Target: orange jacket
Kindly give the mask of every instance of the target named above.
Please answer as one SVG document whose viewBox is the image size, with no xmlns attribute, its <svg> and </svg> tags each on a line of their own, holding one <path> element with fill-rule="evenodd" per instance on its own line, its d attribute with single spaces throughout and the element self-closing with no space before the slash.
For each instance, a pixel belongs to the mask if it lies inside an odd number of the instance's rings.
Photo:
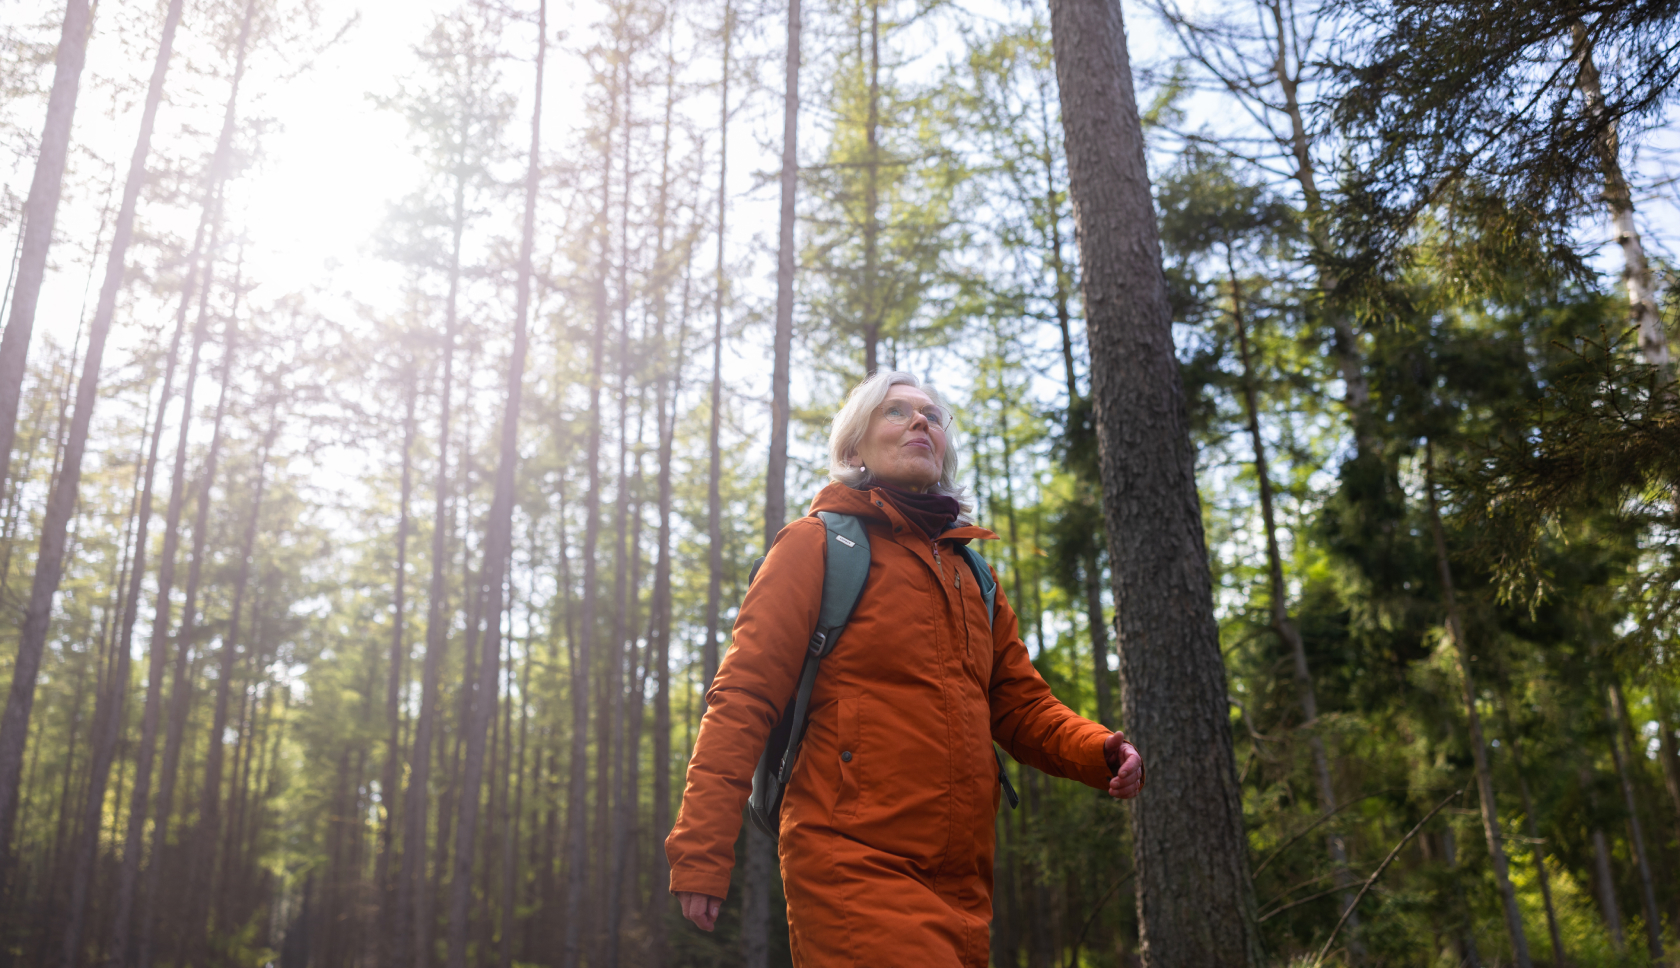
<svg viewBox="0 0 1680 968">
<path fill-rule="evenodd" d="M 973 575 L 949 541 L 997 537 L 978 527 L 960 527 L 943 533 L 937 545 L 901 515 L 884 494 L 832 483 L 819 492 L 809 515 L 784 528 L 741 605 L 730 647 L 712 684 L 689 768 L 679 817 L 666 842 L 673 890 L 727 896 L 737 837 L 758 756 L 796 686 L 809 636 L 816 623 L 823 584 L 825 527 L 813 512 L 836 511 L 862 517 L 870 535 L 871 569 L 859 605 L 816 679 L 809 724 L 782 806 L 779 847 L 796 964 L 983 968 L 987 964 L 995 816 L 1001 796 L 992 740 L 1022 763 L 1103 789 L 1112 776 L 1101 747 L 1110 730 L 1081 718 L 1056 699 L 1032 665 L 1001 587 L 992 623 Z"/>
</svg>

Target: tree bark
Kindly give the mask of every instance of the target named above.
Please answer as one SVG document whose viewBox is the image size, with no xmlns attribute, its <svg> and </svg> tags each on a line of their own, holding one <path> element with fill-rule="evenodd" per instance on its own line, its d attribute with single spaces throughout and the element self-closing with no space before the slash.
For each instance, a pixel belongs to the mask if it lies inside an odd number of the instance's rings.
<svg viewBox="0 0 1680 968">
<path fill-rule="evenodd" d="M 798 173 L 797 128 L 800 102 L 799 82 L 801 31 L 801 0 L 788 0 L 783 117 L 783 138 L 780 179 L 780 206 L 777 273 L 777 294 L 773 354 L 770 442 L 767 462 L 764 547 L 767 551 L 786 520 L 786 475 L 790 406 L 789 384 L 796 259 L 795 238 Z"/>
<path fill-rule="evenodd" d="M 148 680 L 123 857 L 119 872 L 111 931 L 111 958 L 121 967 L 133 964 L 130 944 L 135 896 L 145 844 L 145 827 L 149 812 L 157 736 L 162 714 L 164 678 L 170 653 L 171 601 L 180 536 L 180 520 L 188 490 L 186 462 L 195 388 L 202 348 L 208 334 L 208 318 L 202 314 L 195 324 L 193 342 L 182 395 L 181 419 L 176 442 L 157 578 L 158 587 L 149 646 Z M 208 181 L 188 271 L 177 312 L 176 332 L 181 333 L 194 296 L 205 228 L 219 218 L 219 199 L 214 178 Z M 134 568 L 128 612 L 136 611 L 144 568 Z M 156 418 L 153 454 L 163 426 L 166 398 Z M 131 638 L 135 615 L 125 613 L 124 644 Z M 205 286 L 209 285 L 211 259 L 205 259 Z M 144 536 L 148 518 L 142 517 L 140 536 Z M 144 555 L 145 541 L 137 543 L 138 554 Z M 171 382 L 166 370 L 165 389 Z"/>
<path fill-rule="evenodd" d="M 268 459 L 279 427 L 276 413 L 278 400 L 271 404 L 269 426 L 263 440 L 251 504 L 237 566 L 229 618 L 221 636 L 215 703 L 207 745 L 197 824 L 198 829 L 189 846 L 188 918 L 185 926 L 191 950 L 202 954 L 206 942 L 214 933 L 210 915 L 215 903 L 214 886 L 216 847 L 220 840 L 223 771 L 225 754 L 223 738 L 227 728 L 232 685 L 240 649 L 239 636 L 264 497 Z"/>
<path fill-rule="evenodd" d="M 590 395 L 587 452 L 588 483 L 585 500 L 585 535 L 582 549 L 583 585 L 572 678 L 573 727 L 568 797 L 567 888 L 562 968 L 575 968 L 582 963 L 583 930 L 582 917 L 590 870 L 587 806 L 589 701 L 596 624 L 597 570 L 596 553 L 599 540 L 601 397 L 605 332 L 610 321 L 606 285 L 611 268 L 610 230 L 612 153 L 612 134 L 616 126 L 616 97 L 613 98 L 602 150 L 602 198 L 595 234 L 600 257 L 593 298 L 595 322 L 591 339 Z"/>
<path fill-rule="evenodd" d="M 1081 268 L 1107 530 L 1118 617 L 1122 698 L 1132 739 L 1153 766 L 1152 789 L 1135 802 L 1131 815 L 1138 870 L 1138 906 L 1144 965 L 1259 965 L 1263 960 L 1229 725 L 1225 672 L 1219 650 L 1186 409 L 1171 337 L 1171 319 L 1121 13 L 1117 0 L 1051 0 L 1051 24 Z"/>
<path fill-rule="evenodd" d="M 1426 444 L 1426 488 L 1431 530 L 1446 613 L 1448 633 L 1455 647 L 1461 679 L 1461 699 L 1464 705 L 1480 797 L 1482 823 L 1496 882 L 1500 892 L 1508 932 L 1519 968 L 1531 968 L 1532 962 L 1503 847 L 1503 835 L 1499 824 L 1493 784 L 1476 703 L 1476 695 L 1471 666 L 1472 660 L 1460 617 L 1434 483 L 1433 440 Z"/>
<path fill-rule="evenodd" d="M 211 437 L 197 486 L 193 538 L 180 625 L 175 635 L 176 645 L 168 727 L 166 732 L 152 840 L 151 862 L 145 871 L 145 885 L 140 894 L 138 965 L 147 968 L 152 960 L 159 901 L 163 892 L 162 861 L 167 848 L 184 739 L 195 687 L 197 655 L 193 647 L 199 621 L 198 600 L 204 564 L 208 555 L 209 512 L 223 438 L 223 427 L 231 394 L 238 333 L 236 316 L 230 316 L 225 324 L 218 400 L 212 422 Z M 209 274 L 200 292 L 200 325 L 207 325 L 208 319 Z M 186 896 L 181 881 L 171 879 L 172 901 Z M 216 249 L 217 232 L 213 226 L 211 253 Z"/>
<path fill-rule="evenodd" d="M 723 47 L 720 86 L 720 135 L 717 210 L 717 251 L 715 275 L 713 349 L 710 400 L 708 502 L 708 580 L 705 610 L 704 671 L 704 689 L 708 691 L 718 668 L 719 652 L 718 638 L 723 558 L 721 516 L 721 362 L 727 282 L 725 276 L 725 247 L 726 235 L 730 52 L 734 24 L 732 3 L 726 0 L 722 33 Z"/>
<path fill-rule="evenodd" d="M 62 469 L 49 499 L 43 522 L 31 592 L 20 628 L 18 649 L 6 706 L 0 717 L 0 896 L 4 891 L 24 750 L 34 698 L 35 687 L 63 565 L 68 525 L 77 503 L 83 454 L 98 389 L 103 352 L 126 269 L 126 251 L 131 239 L 138 198 L 145 179 L 152 132 L 182 8 L 182 0 L 171 0 L 148 88 L 137 140 L 130 164 L 77 391 L 75 409 Z M 0 420 L 9 430 L 15 421 L 15 404 L 12 419 Z"/>
<path fill-rule="evenodd" d="M 1621 250 L 1624 258 L 1622 280 L 1628 295 L 1630 324 L 1637 332 L 1640 352 L 1646 362 L 1668 377 L 1671 367 L 1670 352 L 1659 309 L 1659 295 L 1635 220 L 1632 193 L 1619 159 L 1619 139 L 1616 124 L 1607 125 L 1599 141 L 1599 159 L 1605 183 L 1603 199 L 1610 215 L 1613 239 Z M 1583 24 L 1578 20 L 1572 26 L 1581 89 L 1591 113 L 1602 114 L 1604 102 L 1600 74 L 1593 59 L 1593 49 Z"/>
<path fill-rule="evenodd" d="M 463 114 L 457 149 L 451 226 L 452 233 L 438 418 L 438 463 L 434 489 L 434 510 L 426 635 L 426 651 L 422 675 L 421 705 L 416 718 L 409 782 L 404 804 L 404 848 L 398 883 L 397 911 L 407 922 L 399 924 L 397 934 L 404 941 L 395 963 L 425 968 L 431 963 L 431 892 L 426 881 L 425 863 L 433 745 L 443 661 L 448 647 L 448 624 L 452 613 L 448 606 L 447 550 L 451 505 L 448 453 L 451 427 L 454 352 L 457 339 L 462 243 L 466 220 L 466 163 L 467 119 Z"/>
<path fill-rule="evenodd" d="M 1555 909 L 1545 862 L 1544 843 L 1540 837 L 1529 787 L 1527 782 L 1520 738 L 1509 717 L 1509 702 L 1501 695 L 1500 709 L 1505 718 L 1505 733 L 1510 744 L 1513 763 L 1518 778 L 1524 813 L 1524 832 L 1531 842 L 1535 869 L 1546 913 L 1554 965 L 1560 968 L 1567 963 L 1560 928 Z"/>
<path fill-rule="evenodd" d="M 1624 726 L 1627 720 L 1627 712 L 1619 681 L 1613 672 L 1609 686 L 1610 714 L 1609 732 L 1613 756 L 1626 806 L 1636 869 L 1639 874 L 1647 934 L 1648 953 L 1654 965 L 1662 963 L 1664 956 L 1661 915 L 1656 901 L 1652 870 L 1633 787 L 1629 762 L 1632 753 L 1623 740 Z"/>
<path fill-rule="evenodd" d="M 17 272 L 7 324 L 0 342 L 0 491 L 8 481 L 20 397 L 34 321 L 56 219 L 73 120 L 91 25 L 89 0 L 68 0 L 55 60 L 55 71 L 30 191 L 22 215 Z"/>
<path fill-rule="evenodd" d="M 88 777 L 82 799 L 82 812 L 72 839 L 71 890 L 67 909 L 63 915 L 62 951 L 65 968 L 75 968 L 82 949 L 86 905 L 102 830 L 108 780 L 122 726 L 130 677 L 131 657 L 121 632 L 113 633 L 110 661 L 102 661 L 96 691 Z M 143 526 L 138 521 L 142 508 L 149 517 L 151 481 L 157 454 L 156 432 L 161 431 L 161 423 L 148 434 L 137 457 L 144 469 L 137 474 L 145 482 L 130 511 L 130 525 L 143 535 Z M 74 765 L 83 686 L 83 670 L 79 667 L 65 770 L 65 785 L 59 820 L 60 834 L 71 810 L 70 783 Z M 130 603 L 122 599 L 128 569 L 138 574 L 144 567 L 143 553 L 136 547 L 134 560 L 128 562 L 126 546 L 118 581 L 113 585 L 123 617 L 131 614 Z M 177 326 L 166 363 L 166 374 L 172 374 L 182 332 Z M 160 414 L 168 399 L 169 379 L 167 375 L 158 406 Z M 55 848 L 54 880 L 61 865 L 61 855 Z M 130 536 L 125 526 L 125 545 Z M 119 653 L 115 646 L 126 646 Z M 139 592 L 137 581 L 132 591 Z"/>
<path fill-rule="evenodd" d="M 381 816 L 375 882 L 381 919 L 374 949 L 378 965 L 397 966 L 405 945 L 399 931 L 403 920 L 397 906 L 397 892 L 390 876 L 390 864 L 396 841 L 401 766 L 403 759 L 401 736 L 401 693 L 404 680 L 407 546 L 412 485 L 412 452 L 416 431 L 416 409 L 418 390 L 412 359 L 403 365 L 407 393 L 401 463 L 401 479 L 395 565 L 393 576 L 392 635 L 386 690 L 387 747 L 380 783 Z M 412 844 L 404 843 L 405 850 L 417 848 Z"/>
<path fill-rule="evenodd" d="M 602 965 L 617 968 L 620 955 L 623 890 L 621 856 L 628 830 L 622 793 L 625 771 L 626 662 L 630 658 L 629 611 L 632 598 L 629 576 L 629 558 L 634 553 L 627 544 L 631 496 L 630 486 L 629 389 L 632 347 L 628 315 L 630 298 L 628 273 L 630 258 L 629 220 L 633 174 L 629 131 L 622 144 L 624 181 L 621 192 L 617 289 L 618 301 L 618 470 L 615 484 L 613 574 L 614 603 L 611 639 L 598 712 L 597 827 L 600 838 L 600 872 L 603 882 Z M 621 81 L 627 119 L 631 117 L 632 82 L 627 51 L 621 59 L 623 74 Z"/>
<path fill-rule="evenodd" d="M 531 251 L 536 233 L 536 196 L 539 180 L 538 156 L 543 130 L 543 65 L 548 43 L 548 2 L 538 0 L 538 48 L 536 52 L 536 93 L 531 120 L 531 152 L 526 163 L 526 196 L 524 200 L 524 227 L 519 238 L 519 279 L 514 310 L 514 345 L 507 366 L 507 404 L 502 411 L 501 450 L 496 468 L 496 487 L 484 538 L 484 568 L 479 571 L 489 600 L 484 608 L 484 630 L 469 721 L 465 726 L 465 759 L 455 833 L 454 881 L 450 887 L 449 968 L 465 968 L 467 961 L 467 909 L 472 898 L 472 866 L 479 814 L 479 790 L 484 774 L 484 743 L 494 713 L 502 652 L 502 606 L 509 556 L 512 552 L 512 515 L 514 511 L 514 481 L 519 463 L 519 414 L 526 361 L 526 321 L 531 313 Z"/>
<path fill-rule="evenodd" d="M 542 88 L 546 46 L 546 0 L 539 0 L 539 30 L 531 140 L 529 148 L 516 298 L 514 342 L 508 367 L 507 394 L 500 434 L 500 452 L 485 540 L 481 583 L 490 598 L 482 612 L 485 620 L 470 719 L 465 726 L 465 763 L 458 810 L 449 931 L 449 968 L 465 968 L 468 917 L 487 729 L 495 711 L 501 657 L 501 622 L 508 563 L 512 548 L 512 518 L 518 462 L 518 430 L 527 350 L 535 208 L 540 177 L 539 155 Z"/>
<path fill-rule="evenodd" d="M 649 649 L 656 682 L 653 747 L 653 820 L 656 837 L 647 923 L 650 937 L 648 968 L 663 968 L 670 954 L 665 899 L 669 868 L 662 844 L 671 826 L 671 730 L 669 648 L 672 615 L 671 594 L 671 560 L 672 464 L 677 406 L 680 397 L 687 322 L 685 305 L 674 350 L 666 344 L 670 258 L 666 240 L 670 180 L 669 163 L 675 99 L 675 58 L 668 56 L 666 97 L 660 188 L 656 225 L 659 272 L 655 294 L 655 347 L 661 363 L 656 392 L 658 423 L 657 480 L 658 546 L 650 610 Z"/>
</svg>

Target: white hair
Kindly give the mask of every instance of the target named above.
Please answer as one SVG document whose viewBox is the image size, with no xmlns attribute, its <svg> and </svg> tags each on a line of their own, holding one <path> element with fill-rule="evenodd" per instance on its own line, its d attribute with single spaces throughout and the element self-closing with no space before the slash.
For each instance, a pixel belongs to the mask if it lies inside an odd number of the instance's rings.
<svg viewBox="0 0 1680 968">
<path fill-rule="evenodd" d="M 874 483 L 875 478 L 867 468 L 857 462 L 857 448 L 865 436 L 872 414 L 884 401 L 892 387 L 902 385 L 918 389 L 929 397 L 934 404 L 945 407 L 937 390 L 907 371 L 887 370 L 877 372 L 855 387 L 833 419 L 829 439 L 830 479 L 855 488 L 865 488 Z M 940 480 L 928 489 L 932 493 L 948 495 L 957 499 L 965 517 L 974 508 L 958 479 L 958 450 L 949 439 L 952 431 L 948 429 Z"/>
</svg>

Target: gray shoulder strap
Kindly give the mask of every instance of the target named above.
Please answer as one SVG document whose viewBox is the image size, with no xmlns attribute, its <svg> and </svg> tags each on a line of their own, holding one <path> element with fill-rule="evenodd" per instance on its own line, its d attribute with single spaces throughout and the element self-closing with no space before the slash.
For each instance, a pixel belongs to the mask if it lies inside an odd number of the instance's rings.
<svg viewBox="0 0 1680 968">
<path fill-rule="evenodd" d="M 818 621 L 809 644 L 809 651 L 820 658 L 832 650 L 855 608 L 867 580 L 870 562 L 869 540 L 862 520 L 855 516 L 831 512 L 817 512 L 825 527 L 825 561 L 824 584 Z"/>
</svg>

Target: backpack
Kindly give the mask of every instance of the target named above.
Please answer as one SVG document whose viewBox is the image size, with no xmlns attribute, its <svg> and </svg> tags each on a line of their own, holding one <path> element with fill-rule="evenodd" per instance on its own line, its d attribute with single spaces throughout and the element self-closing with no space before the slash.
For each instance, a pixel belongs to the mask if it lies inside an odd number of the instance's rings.
<svg viewBox="0 0 1680 968">
<path fill-rule="evenodd" d="M 794 698 L 773 729 L 755 770 L 747 810 L 756 827 L 775 838 L 779 836 L 779 813 L 786 785 L 797 758 L 809 714 L 809 703 L 821 662 L 834 648 L 862 594 L 870 565 L 870 548 L 865 526 L 859 517 L 834 512 L 817 512 L 825 527 L 825 563 L 823 591 L 817 624 L 811 635 Z M 987 608 L 989 623 L 994 615 L 997 585 L 981 556 L 965 544 L 956 547 L 975 576 Z M 994 746 L 999 769 L 998 777 L 1012 809 L 1018 808 L 1019 798 L 1004 770 L 1002 758 Z M 765 558 L 755 560 L 749 578 L 749 587 Z"/>
</svg>

